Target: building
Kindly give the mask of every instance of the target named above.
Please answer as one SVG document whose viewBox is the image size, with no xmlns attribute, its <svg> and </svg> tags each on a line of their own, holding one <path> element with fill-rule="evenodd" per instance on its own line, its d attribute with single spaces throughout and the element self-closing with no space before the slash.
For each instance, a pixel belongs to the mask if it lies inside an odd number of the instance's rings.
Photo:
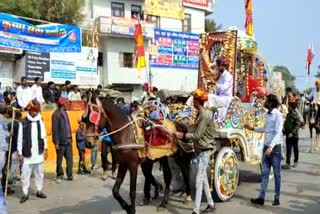
<svg viewBox="0 0 320 214">
<path fill-rule="evenodd" d="M 177 4 L 182 0 L 171 0 L 170 5 L 166 5 L 165 0 L 153 1 L 162 3 L 153 8 L 147 5 L 151 1 L 145 0 L 88 0 L 85 11 L 87 15 L 86 21 L 83 22 L 83 26 L 91 28 L 94 22 L 98 25 L 98 30 L 100 35 L 99 56 L 99 71 L 100 81 L 102 85 L 123 91 L 128 101 L 140 98 L 142 90 L 141 83 L 151 80 L 152 84 L 161 89 L 190 91 L 197 87 L 197 69 L 186 69 L 159 67 L 151 67 L 151 73 L 149 73 L 149 65 L 143 69 L 139 79 L 136 69 L 134 55 L 135 44 L 133 35 L 134 25 L 137 22 L 136 17 L 140 18 L 143 29 L 145 44 L 146 58 L 149 59 L 149 50 L 154 40 L 154 30 L 157 29 L 198 34 L 204 32 L 205 20 L 205 16 L 213 12 L 212 11 L 214 0 L 183 0 L 183 6 Z M 179 9 L 183 15 L 177 18 L 170 15 L 169 13 L 178 13 Z"/>
</svg>

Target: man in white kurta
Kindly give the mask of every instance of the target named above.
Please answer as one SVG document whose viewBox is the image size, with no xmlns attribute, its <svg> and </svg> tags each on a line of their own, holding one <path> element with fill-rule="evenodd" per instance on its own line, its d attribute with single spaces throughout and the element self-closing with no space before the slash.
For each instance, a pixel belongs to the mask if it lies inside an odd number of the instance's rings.
<svg viewBox="0 0 320 214">
<path fill-rule="evenodd" d="M 216 63 L 218 67 L 220 74 L 219 78 L 216 84 L 216 90 L 215 94 L 212 93 L 208 94 L 208 103 L 209 107 L 222 108 L 227 108 L 232 98 L 233 88 L 233 77 L 231 73 L 227 70 L 228 66 L 228 63 L 226 59 L 222 58 L 219 58 Z"/>
<path fill-rule="evenodd" d="M 38 77 L 35 78 L 35 82 L 32 86 L 31 89 L 32 99 L 37 99 L 37 100 L 40 104 L 44 104 L 45 100 L 44 102 L 43 94 L 43 90 L 41 86 L 41 79 Z"/>
<path fill-rule="evenodd" d="M 27 116 L 23 119 L 19 125 L 18 144 L 18 152 L 19 158 L 22 162 L 22 173 L 21 177 L 23 194 L 24 194 L 19 203 L 25 203 L 29 198 L 28 192 L 30 184 L 30 179 L 32 171 L 34 171 L 35 183 L 36 189 L 37 191 L 36 196 L 39 198 L 46 198 L 47 196 L 42 192 L 44 176 L 44 161 L 47 157 L 48 153 L 47 146 L 46 131 L 45 126 L 40 113 L 40 105 L 37 100 L 33 100 L 28 104 L 26 108 L 28 111 Z"/>
</svg>

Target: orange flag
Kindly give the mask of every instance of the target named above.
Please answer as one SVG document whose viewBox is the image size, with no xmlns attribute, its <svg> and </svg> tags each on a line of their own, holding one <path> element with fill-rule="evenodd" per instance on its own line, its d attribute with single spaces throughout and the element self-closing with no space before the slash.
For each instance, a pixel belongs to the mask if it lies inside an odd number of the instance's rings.
<svg viewBox="0 0 320 214">
<path fill-rule="evenodd" d="M 245 30 L 247 35 L 249 36 L 253 36 L 254 32 L 253 31 L 253 24 L 252 7 L 252 0 L 246 0 L 245 3 L 246 16 L 245 25 Z"/>
<path fill-rule="evenodd" d="M 146 66 L 145 52 L 144 45 L 144 41 L 142 33 L 142 28 L 139 20 L 138 24 L 135 25 L 135 29 L 134 34 L 136 45 L 136 52 L 137 68 L 138 74 L 140 77 L 141 68 L 147 67 Z"/>
</svg>

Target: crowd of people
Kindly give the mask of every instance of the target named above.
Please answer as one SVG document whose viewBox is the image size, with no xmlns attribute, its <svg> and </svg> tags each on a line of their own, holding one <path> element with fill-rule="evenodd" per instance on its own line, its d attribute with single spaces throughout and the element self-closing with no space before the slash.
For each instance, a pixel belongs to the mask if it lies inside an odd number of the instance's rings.
<svg viewBox="0 0 320 214">
<path fill-rule="evenodd" d="M 67 180 L 73 181 L 73 173 L 72 134 L 70 123 L 70 119 L 67 113 L 69 101 L 79 101 L 87 98 L 87 93 L 81 93 L 77 86 L 71 87 L 71 81 L 66 81 L 64 85 L 57 87 L 53 82 L 49 82 L 46 88 L 42 89 L 41 78 L 35 78 L 34 83 L 30 88 L 27 84 L 27 79 L 23 77 L 20 85 L 15 92 L 9 92 L 3 93 L 3 99 L 6 105 L 0 107 L 0 167 L 2 171 L 2 191 L 6 189 L 7 169 L 10 165 L 10 182 L 19 181 L 21 176 L 23 195 L 20 202 L 25 203 L 29 198 L 30 177 L 33 171 L 37 190 L 36 197 L 41 198 L 48 197 L 43 192 L 44 162 L 48 156 L 48 149 L 46 129 L 41 116 L 41 105 L 45 103 L 51 104 L 55 103 L 58 107 L 52 115 L 52 139 L 57 153 L 56 168 L 56 182 L 61 183 L 65 175 L 62 163 L 64 157 L 66 161 L 66 170 Z M 265 127 L 255 127 L 245 124 L 245 128 L 256 132 L 265 133 L 264 145 L 262 159 L 262 181 L 259 196 L 250 201 L 255 204 L 264 205 L 271 166 L 273 168 L 275 177 L 275 197 L 273 202 L 274 206 L 280 205 L 281 175 L 281 168 L 286 169 L 298 166 L 299 154 L 298 144 L 299 138 L 299 130 L 305 123 L 304 115 L 299 112 L 299 100 L 293 93 L 292 88 L 286 88 L 286 94 L 281 105 L 279 98 L 274 95 L 259 94 L 265 98 L 264 106 L 267 110 Z M 206 170 L 208 166 L 210 152 L 214 147 L 214 127 L 212 121 L 211 107 L 223 108 L 227 106 L 232 94 L 233 78 L 227 70 L 228 64 L 223 58 L 217 61 L 219 76 L 214 91 L 199 89 L 193 92 L 192 104 L 198 112 L 194 133 L 176 133 L 176 138 L 194 142 L 197 162 L 196 194 L 193 214 L 200 214 L 202 191 L 206 195 L 208 206 L 205 212 L 214 212 L 215 206 L 210 191 Z M 84 136 L 86 125 L 79 119 L 79 126 L 76 132 L 76 143 L 79 157 L 78 174 L 88 174 L 97 169 L 97 159 L 99 143 L 101 143 L 101 157 L 103 173 L 102 179 L 106 180 L 108 176 L 114 179 L 117 168 L 117 156 L 113 147 L 112 139 L 105 128 L 96 141 L 89 144 L 85 141 Z M 123 98 L 116 99 L 116 104 L 122 109 L 125 114 L 129 115 L 141 104 L 151 101 L 159 101 L 157 94 L 158 90 L 145 83 L 143 99 L 139 102 L 127 104 Z M 158 108 L 152 108 L 149 115 L 149 119 L 155 121 L 164 120 L 165 112 Z M 320 82 L 317 81 L 315 90 L 305 98 L 320 105 Z M 8 121 L 12 116 L 12 112 L 8 111 L 8 106 L 27 111 L 26 117 L 22 118 L 20 111 L 15 112 L 13 122 L 8 125 Z M 286 164 L 281 167 L 283 136 L 285 136 L 286 152 Z M 86 167 L 85 152 L 87 148 L 91 149 L 91 168 Z M 13 188 L 7 187 L 7 194 L 14 194 Z M 112 165 L 108 162 L 108 156 L 109 151 L 112 157 Z M 294 162 L 291 166 L 291 155 L 293 149 L 294 155 Z M 101 85 L 94 92 L 100 94 Z M 12 146 L 9 150 L 9 137 L 12 141 Z M 112 175 L 107 175 L 111 168 Z"/>
</svg>

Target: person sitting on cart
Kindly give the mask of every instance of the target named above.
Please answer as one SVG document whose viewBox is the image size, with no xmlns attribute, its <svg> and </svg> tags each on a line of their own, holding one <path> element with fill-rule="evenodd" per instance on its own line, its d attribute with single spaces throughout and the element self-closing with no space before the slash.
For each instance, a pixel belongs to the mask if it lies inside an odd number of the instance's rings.
<svg viewBox="0 0 320 214">
<path fill-rule="evenodd" d="M 228 60 L 226 58 L 222 57 L 217 59 L 216 64 L 218 66 L 219 74 L 219 78 L 217 82 L 216 83 L 216 87 L 215 94 L 209 94 L 208 97 L 208 103 L 209 107 L 223 108 L 227 108 L 231 100 L 233 89 L 233 78 L 231 73 L 227 70 L 229 66 Z"/>
<path fill-rule="evenodd" d="M 211 152 L 209 151 L 214 149 L 215 140 L 214 142 L 214 126 L 211 118 L 212 114 L 210 111 L 204 108 L 204 104 L 208 99 L 208 95 L 206 91 L 202 89 L 197 89 L 193 94 L 194 101 L 193 102 L 194 107 L 198 110 L 199 114 L 196 120 L 196 127 L 194 133 L 186 133 L 176 132 L 177 139 L 186 141 L 191 140 L 194 144 L 195 150 L 197 154 L 196 160 L 197 160 L 196 190 L 195 203 L 194 207 L 193 214 L 199 214 L 202 197 L 202 192 L 204 191 L 207 200 L 208 206 L 205 211 L 200 213 L 210 213 L 215 211 L 215 205 L 211 194 L 210 187 L 208 182 L 207 169 L 209 162 Z"/>
</svg>

